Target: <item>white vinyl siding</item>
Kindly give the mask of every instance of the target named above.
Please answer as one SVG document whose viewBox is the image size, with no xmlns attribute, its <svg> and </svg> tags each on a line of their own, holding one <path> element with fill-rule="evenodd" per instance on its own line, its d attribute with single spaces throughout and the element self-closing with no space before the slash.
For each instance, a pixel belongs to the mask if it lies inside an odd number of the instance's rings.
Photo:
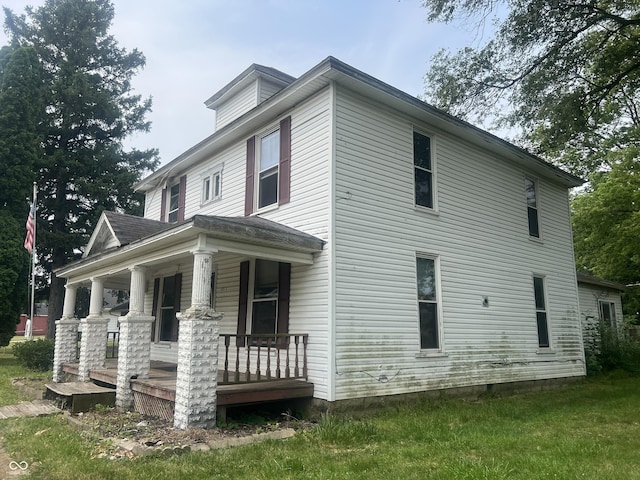
<svg viewBox="0 0 640 480">
<path fill-rule="evenodd" d="M 189 218 L 196 214 L 240 217 L 244 215 L 246 140 L 250 135 L 259 133 L 271 125 L 276 129 L 280 119 L 291 114 L 291 201 L 259 215 L 328 241 L 329 210 L 328 206 L 330 147 L 330 97 L 328 89 L 324 89 L 286 114 L 278 117 L 259 131 L 253 132 L 213 156 L 207 161 L 199 163 L 187 171 L 185 218 Z M 328 400 L 328 380 L 327 367 L 330 363 L 327 346 L 329 339 L 329 263 L 330 245 L 326 245 L 322 252 L 315 255 L 313 265 L 292 265 L 291 276 L 290 315 L 289 331 L 296 334 L 309 333 L 308 360 L 309 380 L 314 383 L 314 396 Z M 247 258 L 220 253 L 213 256 L 217 274 L 216 310 L 224 314 L 220 329 L 221 333 L 236 333 L 239 275 L 239 263 Z M 219 165 L 224 165 L 223 194 L 219 201 L 202 204 L 202 178 Z M 154 359 L 173 358 L 177 353 L 167 347 L 163 348 L 156 346 L 153 350 Z M 191 297 L 185 297 L 186 291 L 190 292 L 191 284 L 187 286 L 185 273 L 182 296 L 186 309 Z M 159 208 L 151 202 L 146 212 L 159 214 Z M 161 193 L 152 191 L 146 195 L 149 200 Z M 192 260 L 187 260 L 189 275 Z"/>
<path fill-rule="evenodd" d="M 621 296 L 619 291 L 612 289 L 587 283 L 578 282 L 578 286 L 581 318 L 585 335 L 590 335 L 600 317 L 599 301 L 613 303 L 615 307 L 615 314 L 618 324 L 623 317 Z"/>
<path fill-rule="evenodd" d="M 584 375 L 572 249 L 567 188 L 540 178 L 539 196 L 545 196 L 545 243 L 529 242 L 523 202 L 523 172 L 517 166 L 421 123 L 418 119 L 397 115 L 339 87 L 336 108 L 336 345 L 337 399 L 384 395 L 459 386 Z M 440 264 L 445 357 L 421 358 L 415 296 L 415 251 L 437 254 Z M 433 131 L 437 140 L 436 158 L 438 198 L 438 213 L 414 208 L 412 138 L 414 129 Z M 538 346 L 531 282 L 531 271 L 547 271 L 548 313 L 554 320 L 554 356 L 542 358 L 537 354 Z M 486 297 L 489 306 L 482 307 Z"/>
<path fill-rule="evenodd" d="M 215 129 L 219 130 L 256 106 L 258 97 L 257 86 L 257 80 L 250 84 L 241 90 L 228 100 L 221 104 L 216 109 Z"/>
<path fill-rule="evenodd" d="M 260 79 L 259 98 L 260 103 L 266 100 L 272 96 L 283 88 L 279 85 L 273 83 L 263 79 Z"/>
</svg>

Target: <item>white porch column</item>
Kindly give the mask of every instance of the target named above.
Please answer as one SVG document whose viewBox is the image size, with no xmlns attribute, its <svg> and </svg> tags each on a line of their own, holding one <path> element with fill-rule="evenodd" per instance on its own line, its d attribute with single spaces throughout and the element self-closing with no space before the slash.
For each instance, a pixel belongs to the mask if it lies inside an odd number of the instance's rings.
<svg viewBox="0 0 640 480">
<path fill-rule="evenodd" d="M 216 313 L 210 306 L 211 279 L 213 255 L 216 251 L 200 248 L 192 252 L 194 257 L 191 306 L 184 312 L 178 313 L 179 325 L 177 378 L 174 420 L 174 427 L 181 429 L 193 427 L 210 428 L 215 426 L 216 420 L 217 397 L 216 393 L 217 383 L 219 332 L 219 323 L 222 317 L 222 313 Z M 201 240 L 200 244 L 206 243 Z"/>
<path fill-rule="evenodd" d="M 116 405 L 119 410 L 124 411 L 131 409 L 133 405 L 133 394 L 130 383 L 132 377 L 143 378 L 148 377 L 150 366 L 150 351 L 152 322 L 155 320 L 153 316 L 145 315 L 144 308 L 144 302 L 146 287 L 146 268 L 134 265 L 131 269 L 129 305 L 129 313 L 120 319 L 117 380 L 116 391 Z"/>
<path fill-rule="evenodd" d="M 53 371 L 53 381 L 57 383 L 62 381 L 64 377 L 62 368 L 65 363 L 75 363 L 77 359 L 77 337 L 79 322 L 75 315 L 76 296 L 78 285 L 68 284 L 65 287 L 65 292 L 63 308 L 63 316 L 55 322 L 56 326 Z"/>
<path fill-rule="evenodd" d="M 102 316 L 104 281 L 100 278 L 95 277 L 91 279 L 92 284 L 91 287 L 89 316 L 84 318 L 80 322 L 82 332 L 79 367 L 79 377 L 80 381 L 90 381 L 89 372 L 91 369 L 104 368 L 105 364 L 107 345 L 108 318 Z"/>
</svg>

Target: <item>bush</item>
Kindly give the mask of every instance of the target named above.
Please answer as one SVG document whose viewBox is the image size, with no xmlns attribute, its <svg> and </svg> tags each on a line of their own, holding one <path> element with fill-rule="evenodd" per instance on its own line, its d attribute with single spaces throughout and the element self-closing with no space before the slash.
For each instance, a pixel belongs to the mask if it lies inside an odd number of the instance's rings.
<svg viewBox="0 0 640 480">
<path fill-rule="evenodd" d="M 20 364 L 27 368 L 34 370 L 46 371 L 51 369 L 53 364 L 54 350 L 54 341 L 51 339 L 40 339 L 33 341 L 28 341 L 12 344 L 12 353 L 18 360 Z"/>
<path fill-rule="evenodd" d="M 629 336 L 626 328 L 619 331 L 601 323 L 588 328 L 585 340 L 585 357 L 588 376 L 620 369 L 635 374 L 640 373 L 640 341 Z"/>
</svg>

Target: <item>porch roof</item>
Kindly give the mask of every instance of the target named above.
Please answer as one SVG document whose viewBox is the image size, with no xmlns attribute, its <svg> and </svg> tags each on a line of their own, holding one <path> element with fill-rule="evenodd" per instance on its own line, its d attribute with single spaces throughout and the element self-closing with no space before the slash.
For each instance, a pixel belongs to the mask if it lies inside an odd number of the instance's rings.
<svg viewBox="0 0 640 480">
<path fill-rule="evenodd" d="M 311 263 L 310 255 L 323 249 L 324 241 L 311 235 L 273 221 L 258 217 L 227 217 L 198 215 L 177 224 L 171 224 L 110 212 L 107 217 L 116 242 L 95 244 L 86 257 L 69 263 L 55 271 L 56 275 L 63 278 L 86 277 L 90 270 L 98 268 L 108 274 L 123 269 L 124 264 L 143 264 L 160 259 L 165 249 L 167 257 L 181 253 L 187 253 L 199 244 L 202 233 L 207 237 L 207 246 L 218 250 L 239 253 L 250 252 L 252 247 L 256 247 L 256 257 L 260 252 L 266 255 L 277 255 L 276 251 L 287 252 L 304 263 Z M 105 248 L 99 247 L 116 244 Z"/>
</svg>

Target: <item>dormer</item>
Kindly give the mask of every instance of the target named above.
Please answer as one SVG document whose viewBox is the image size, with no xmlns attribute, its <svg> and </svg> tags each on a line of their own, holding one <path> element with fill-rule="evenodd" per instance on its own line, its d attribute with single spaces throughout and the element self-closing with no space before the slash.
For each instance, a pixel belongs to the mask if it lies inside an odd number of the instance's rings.
<svg viewBox="0 0 640 480">
<path fill-rule="evenodd" d="M 214 95 L 205 101 L 205 105 L 216 112 L 215 129 L 216 131 L 233 121 L 263 102 L 295 80 L 295 78 L 280 71 L 272 68 L 256 64 L 252 65 Z"/>
</svg>

